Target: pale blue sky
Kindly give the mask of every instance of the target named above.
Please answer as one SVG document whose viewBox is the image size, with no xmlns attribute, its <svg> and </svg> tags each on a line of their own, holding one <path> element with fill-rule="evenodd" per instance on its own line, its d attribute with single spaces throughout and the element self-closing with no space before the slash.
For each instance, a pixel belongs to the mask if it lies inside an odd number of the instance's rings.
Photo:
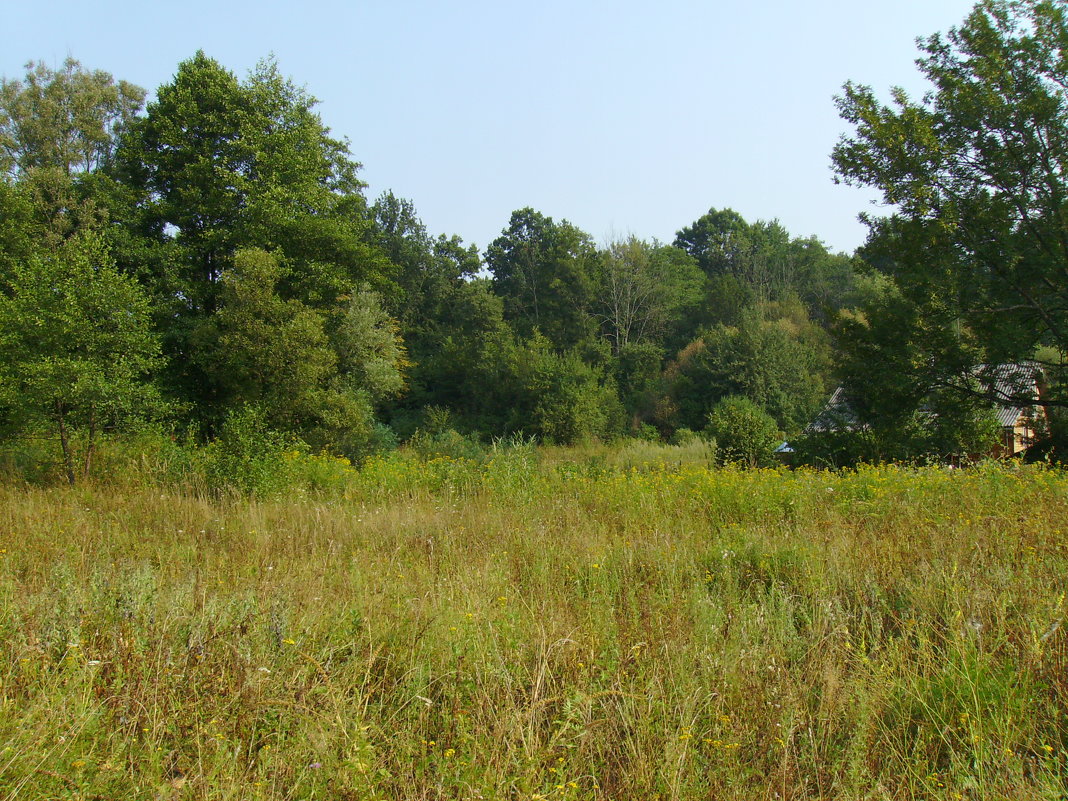
<svg viewBox="0 0 1068 801">
<path fill-rule="evenodd" d="M 506 226 L 511 211 L 528 205 L 556 218 L 567 218 L 599 240 L 628 233 L 668 241 L 710 207 L 733 207 L 749 220 L 778 218 L 794 235 L 816 234 L 833 248 L 852 251 L 865 237 L 855 215 L 870 206 L 871 193 L 833 185 L 828 154 L 844 130 L 831 100 L 848 78 L 885 91 L 896 83 L 918 94 L 924 90 L 914 66 L 916 38 L 960 23 L 973 5 L 971 0 L 839 1 L 738 3 L 721 0 L 481 2 L 384 1 L 283 3 L 266 1 L 104 2 L 6 3 L 0 74 L 17 78 L 30 58 L 57 64 L 67 55 L 153 91 L 172 77 L 179 62 L 201 49 L 241 76 L 266 54 L 274 52 L 281 70 L 320 99 L 319 112 L 336 135 L 348 138 L 372 199 L 387 188 L 412 200 L 431 233 L 456 233 L 483 248 Z"/>
</svg>

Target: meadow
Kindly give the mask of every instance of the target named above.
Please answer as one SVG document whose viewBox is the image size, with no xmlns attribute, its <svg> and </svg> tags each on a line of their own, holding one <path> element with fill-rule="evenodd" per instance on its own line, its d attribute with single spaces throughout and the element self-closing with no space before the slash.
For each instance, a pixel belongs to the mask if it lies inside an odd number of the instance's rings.
<svg viewBox="0 0 1068 801">
<path fill-rule="evenodd" d="M 1068 475 L 1047 468 L 989 464 L 966 469 L 875 467 L 837 473 L 711 467 L 687 448 L 552 450 L 521 443 L 475 459 L 397 452 L 356 467 L 324 457 L 290 453 L 315 479 L 258 495 L 216 491 L 145 463 L 138 470 L 113 471 L 75 488 L 8 480 L 0 494 L 0 799 L 1060 799 L 1068 792 L 1068 642 L 1063 623 L 1068 585 Z"/>
</svg>

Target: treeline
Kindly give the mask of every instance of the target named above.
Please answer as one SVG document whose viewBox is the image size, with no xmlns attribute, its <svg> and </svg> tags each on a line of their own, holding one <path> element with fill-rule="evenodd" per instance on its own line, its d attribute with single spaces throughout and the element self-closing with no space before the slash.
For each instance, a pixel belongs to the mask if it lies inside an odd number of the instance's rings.
<svg viewBox="0 0 1068 801">
<path fill-rule="evenodd" d="M 851 257 L 830 252 L 818 239 L 793 237 L 776 222 L 748 222 L 732 210 L 713 210 L 682 229 L 671 244 L 628 237 L 602 244 L 572 224 L 528 208 L 517 210 L 484 253 L 455 236 L 429 234 L 411 202 L 387 193 L 370 203 L 346 143 L 332 136 L 314 110 L 315 100 L 265 60 L 243 80 L 199 52 L 144 106 L 145 90 L 69 60 L 59 70 L 31 62 L 25 76 L 0 85 L 0 355 L 2 419 L 8 434 L 49 429 L 60 438 L 69 479 L 91 462 L 94 436 L 150 417 L 204 440 L 217 436 L 235 415 L 355 460 L 417 434 L 488 438 L 519 434 L 559 443 L 624 435 L 669 438 L 705 428 L 715 404 L 729 397 L 745 399 L 780 432 L 798 432 L 820 406 L 832 384 L 828 323 L 839 310 L 859 304 L 872 281 L 858 279 Z"/>
<path fill-rule="evenodd" d="M 97 434 L 155 419 L 192 442 L 278 436 L 355 460 L 410 439 L 474 444 L 512 435 L 560 443 L 625 436 L 680 441 L 701 433 L 715 439 L 722 455 L 758 464 L 787 435 L 799 460 L 832 465 L 987 453 L 1002 433 L 994 409 L 1033 407 L 1039 457 L 1068 453 L 1068 187 L 1062 166 L 1068 162 L 1068 9 L 1038 0 L 981 0 L 960 27 L 921 41 L 918 67 L 933 88 L 917 102 L 898 89 L 887 107 L 867 87 L 847 83 L 836 104 L 854 133 L 841 139 L 831 154 L 837 180 L 879 189 L 891 214 L 869 218 L 869 241 L 853 256 L 830 252 L 818 239 L 794 237 L 776 222 L 748 221 L 729 209 L 712 209 L 664 243 L 630 236 L 601 244 L 574 225 L 531 208 L 518 209 L 486 249 L 427 231 L 411 202 L 388 193 L 370 202 L 348 147 L 323 125 L 312 97 L 266 60 L 242 80 L 201 52 L 182 64 L 146 107 L 144 90 L 68 60 L 58 71 L 32 62 L 23 78 L 0 80 L 0 423 L 7 437 L 47 431 L 59 440 L 69 481 L 90 468 Z M 798 438 L 836 386 L 842 386 L 849 414 L 840 429 Z"/>
</svg>

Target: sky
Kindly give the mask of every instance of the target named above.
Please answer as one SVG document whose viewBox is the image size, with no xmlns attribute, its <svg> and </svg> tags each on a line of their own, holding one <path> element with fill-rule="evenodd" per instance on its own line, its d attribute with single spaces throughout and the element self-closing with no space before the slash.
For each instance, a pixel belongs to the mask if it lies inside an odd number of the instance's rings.
<svg viewBox="0 0 1068 801">
<path fill-rule="evenodd" d="M 850 252 L 865 240 L 858 212 L 879 210 L 873 190 L 834 185 L 829 152 L 848 127 L 839 117 L 833 99 L 847 80 L 872 86 L 885 100 L 895 84 L 918 96 L 927 88 L 915 67 L 916 39 L 960 24 L 973 5 L 972 0 L 765 0 L 759 3 L 718 0 L 543 0 L 537 3 L 502 0 L 308 0 L 301 4 L 264 0 L 156 2 L 43 0 L 8 5 L 0 41 L 0 76 L 19 78 L 30 59 L 58 66 L 68 56 L 154 91 L 199 49 L 243 78 L 257 61 L 273 53 L 280 70 L 320 100 L 318 111 L 334 135 L 348 140 L 371 199 L 388 190 L 411 200 L 431 234 L 456 234 L 484 249 L 507 226 L 511 211 L 529 206 L 555 219 L 568 219 L 601 243 L 627 235 L 666 242 L 711 208 L 733 208 L 749 221 L 778 219 L 794 236 L 815 235 L 833 249 Z"/>
</svg>

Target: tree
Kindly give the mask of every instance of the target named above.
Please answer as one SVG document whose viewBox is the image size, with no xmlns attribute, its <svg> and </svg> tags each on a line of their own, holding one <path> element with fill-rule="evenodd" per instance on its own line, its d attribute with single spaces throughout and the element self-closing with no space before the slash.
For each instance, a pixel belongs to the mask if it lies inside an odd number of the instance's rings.
<svg viewBox="0 0 1068 801">
<path fill-rule="evenodd" d="M 150 329 L 149 303 L 137 283 L 113 269 L 98 236 L 86 235 L 70 241 L 60 254 L 38 257 L 15 267 L 8 295 L 0 295 L 0 401 L 22 431 L 41 425 L 51 426 L 59 440 L 67 480 L 74 485 L 77 473 L 88 474 L 100 430 L 151 413 L 159 400 L 147 377 L 160 365 L 158 340 Z M 76 457 L 78 438 L 84 442 L 80 458 Z"/>
<path fill-rule="evenodd" d="M 807 449 L 809 460 L 821 460 L 840 465 L 863 461 L 908 460 L 923 457 L 942 458 L 985 453 L 996 443 L 999 430 L 993 417 L 992 404 L 983 391 L 980 374 L 966 349 L 959 349 L 964 334 L 951 316 L 937 315 L 931 307 L 924 313 L 891 283 L 870 298 L 857 313 L 839 315 L 832 331 L 838 349 L 837 370 L 847 397 L 854 431 L 822 432 L 812 435 L 804 449 L 798 445 L 799 458 L 805 458 L 802 450 Z M 945 358 L 953 351 L 959 355 L 951 365 Z M 935 352 L 943 358 L 933 359 Z"/>
<path fill-rule="evenodd" d="M 719 210 L 712 208 L 691 225 L 677 232 L 674 245 L 693 256 L 703 271 L 710 276 L 725 273 L 737 273 L 741 262 L 750 246 L 749 235 L 749 225 L 741 215 L 731 209 Z"/>
<path fill-rule="evenodd" d="M 382 309 L 376 294 L 361 288 L 329 315 L 294 299 L 284 299 L 276 291 L 284 272 L 277 259 L 263 250 L 247 249 L 239 251 L 221 279 L 220 308 L 196 329 L 192 338 L 199 365 L 207 382 L 203 396 L 213 401 L 206 411 L 215 422 L 234 410 L 247 405 L 258 407 L 266 423 L 274 429 L 302 436 L 314 445 L 359 448 L 361 434 L 369 436 L 375 403 L 403 390 L 404 349 L 398 337 L 396 324 Z"/>
<path fill-rule="evenodd" d="M 21 191 L 31 202 L 41 244 L 55 248 L 79 230 L 99 227 L 105 219 L 104 209 L 87 188 L 85 177 L 111 163 L 120 135 L 127 130 L 142 107 L 146 91 L 125 81 L 116 82 L 108 72 L 85 70 L 78 61 L 68 57 L 60 70 L 51 69 L 42 63 L 29 62 L 24 80 L 0 79 L 0 173 L 21 184 Z"/>
<path fill-rule="evenodd" d="M 346 143 L 333 137 L 314 110 L 316 99 L 280 75 L 274 61 L 261 62 L 244 83 L 202 52 L 180 64 L 173 82 L 159 88 L 156 99 L 122 139 L 116 176 L 139 194 L 140 227 L 162 241 L 172 240 L 179 246 L 184 273 L 181 294 L 193 315 L 213 310 L 218 279 L 239 248 L 269 249 L 301 269 L 291 271 L 292 288 L 306 302 L 330 305 L 357 280 L 376 281 L 391 270 L 382 253 L 366 242 L 370 229 L 356 163 L 351 158 Z"/>
<path fill-rule="evenodd" d="M 494 383 L 500 375 L 496 369 L 502 362 L 501 352 L 512 348 L 512 332 L 503 320 L 503 300 L 493 293 L 487 278 L 459 282 L 435 307 L 436 315 L 412 331 L 409 389 L 391 420 L 399 432 L 411 428 L 422 415 L 420 410 L 429 406 L 443 407 L 453 413 L 459 428 L 487 433 L 505 433 L 506 425 L 502 420 L 510 414 L 509 398 L 499 392 L 504 388 Z"/>
<path fill-rule="evenodd" d="M 749 309 L 737 326 L 719 325 L 707 331 L 681 351 L 665 372 L 673 404 L 670 424 L 695 429 L 700 428 L 713 405 L 725 396 L 741 396 L 749 399 L 766 411 L 784 430 L 796 432 L 807 424 L 825 396 L 829 359 L 826 335 L 808 321 L 804 307 L 787 309 L 769 306 L 764 309 Z"/>
<path fill-rule="evenodd" d="M 34 210 L 23 188 L 5 178 L 0 178 L 0 291 L 7 290 L 16 265 L 30 261 L 37 249 L 37 243 L 40 237 L 40 230 L 34 218 Z"/>
<path fill-rule="evenodd" d="M 400 395 L 405 389 L 404 369 L 408 366 L 405 347 L 396 321 L 387 314 L 377 293 L 364 287 L 356 290 L 345 306 L 332 337 L 338 360 L 339 381 L 351 391 L 363 393 L 374 403 Z"/>
<path fill-rule="evenodd" d="M 696 325 L 707 327 L 718 323 L 736 324 L 744 307 L 798 296 L 803 300 L 812 318 L 826 320 L 829 313 L 855 302 L 855 282 L 852 260 L 843 254 L 833 254 L 815 237 L 793 238 L 778 221 L 749 223 L 731 209 L 713 209 L 676 234 L 675 245 L 691 255 L 709 278 L 705 286 L 706 301 L 695 317 Z"/>
<path fill-rule="evenodd" d="M 853 135 L 841 138 L 832 156 L 839 181 L 878 188 L 895 212 L 886 219 L 867 218 L 872 230 L 867 258 L 894 280 L 914 326 L 912 342 L 931 384 L 997 399 L 997 391 L 974 389 L 974 367 L 1035 358 L 1037 348 L 1048 345 L 1061 354 L 1068 352 L 1068 90 L 1068 20 L 1064 4 L 1044 0 L 982 0 L 959 28 L 921 40 L 918 67 L 934 88 L 917 102 L 894 88 L 891 107 L 879 103 L 870 87 L 847 83 L 837 102 L 843 118 L 856 128 Z M 887 373 L 901 373 L 892 364 L 895 350 L 880 351 Z M 1047 405 L 1068 405 L 1065 395 L 1049 393 L 1040 401 Z M 923 343 L 919 331 L 938 332 Z"/>
<path fill-rule="evenodd" d="M 250 249 L 237 252 L 232 266 L 221 275 L 219 309 L 199 326 L 192 335 L 197 362 L 208 382 L 205 395 L 213 400 L 210 411 L 219 417 L 227 410 L 251 403 L 261 407 L 270 426 L 295 433 L 310 427 L 319 420 L 325 386 L 336 370 L 337 358 L 325 333 L 323 317 L 297 300 L 280 298 L 276 290 L 282 271 L 276 259 L 265 251 Z"/>
<path fill-rule="evenodd" d="M 508 227 L 487 249 L 485 259 L 493 278 L 494 289 L 504 300 L 506 317 L 522 336 L 530 336 L 537 328 L 558 348 L 568 348 L 590 335 L 592 323 L 589 313 L 594 294 L 597 253 L 588 235 L 565 220 L 558 223 L 529 207 L 512 213 Z"/>
<path fill-rule="evenodd" d="M 604 367 L 592 364 L 590 359 L 576 349 L 561 352 L 541 333 L 523 341 L 503 330 L 487 347 L 476 371 L 484 412 L 482 418 L 494 435 L 524 432 L 555 443 L 570 444 L 588 438 L 612 435 L 622 428 L 624 413 L 614 384 Z"/>
<path fill-rule="evenodd" d="M 383 297 L 383 302 L 399 322 L 410 361 L 407 371 L 408 390 L 388 412 L 392 423 L 404 434 L 425 423 L 421 409 L 431 406 L 447 409 L 457 425 L 466 428 L 482 424 L 476 419 L 481 388 L 470 381 L 486 341 L 504 326 L 502 300 L 490 292 L 488 279 L 476 279 L 481 263 L 476 246 L 465 246 L 460 237 L 439 235 L 436 239 L 428 233 L 411 202 L 386 192 L 373 203 L 374 241 L 397 267 L 396 290 Z"/>
<path fill-rule="evenodd" d="M 40 169 L 57 169 L 68 176 L 95 170 L 111 159 L 120 132 L 127 128 L 140 110 L 145 96 L 145 90 L 125 81 L 115 82 L 111 75 L 103 71 L 85 71 L 77 60 L 68 57 L 60 70 L 54 70 L 39 62 L 28 62 L 24 80 L 0 79 L 0 170 L 14 176 L 22 176 Z"/>
<path fill-rule="evenodd" d="M 477 248 L 473 245 L 466 247 L 458 236 L 432 238 L 419 218 L 412 203 L 388 192 L 378 198 L 371 209 L 374 226 L 373 240 L 396 267 L 396 290 L 387 299 L 390 310 L 403 326 L 408 344 L 421 356 L 431 353 L 444 334 L 440 329 L 456 303 L 456 295 L 467 281 L 476 275 L 481 265 Z"/>
<path fill-rule="evenodd" d="M 690 227 L 682 229 L 677 233 L 675 245 L 691 254 L 708 276 L 731 275 L 743 281 L 754 290 L 759 300 L 764 301 L 780 295 L 791 287 L 792 282 L 789 233 L 776 221 L 747 223 L 736 211 L 711 209 Z"/>
<path fill-rule="evenodd" d="M 677 248 L 650 244 L 632 237 L 612 243 L 602 252 L 599 278 L 600 290 L 592 307 L 617 355 L 631 344 L 660 341 L 668 331 L 673 321 L 679 319 L 687 308 L 696 306 L 699 301 L 703 277 L 692 258 Z"/>
<path fill-rule="evenodd" d="M 309 311 L 332 314 L 357 284 L 388 285 L 393 266 L 371 239 L 372 228 L 353 161 L 344 142 L 333 137 L 314 110 L 315 99 L 281 75 L 273 61 L 261 62 L 244 82 L 201 52 L 180 64 L 173 80 L 159 89 L 155 100 L 123 136 L 112 173 L 116 182 L 109 193 L 113 215 L 124 222 L 110 231 L 121 267 L 138 276 L 152 292 L 170 365 L 166 385 L 196 411 L 219 412 L 218 399 L 205 393 L 220 386 L 204 372 L 212 369 L 203 332 L 225 297 L 235 300 L 221 278 L 234 267 L 238 251 L 268 251 L 279 267 L 273 290 L 279 302 L 297 301 Z"/>
</svg>

